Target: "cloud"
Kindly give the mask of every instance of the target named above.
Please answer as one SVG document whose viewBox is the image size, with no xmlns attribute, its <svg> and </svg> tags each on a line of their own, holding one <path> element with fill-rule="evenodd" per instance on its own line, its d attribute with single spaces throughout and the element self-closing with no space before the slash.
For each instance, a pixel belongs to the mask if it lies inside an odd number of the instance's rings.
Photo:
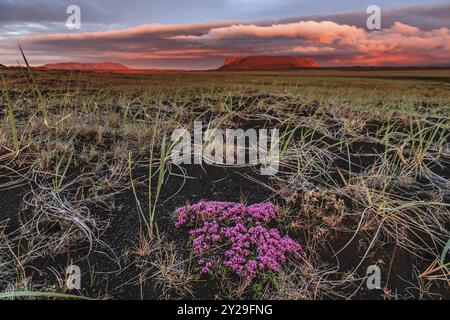
<svg viewBox="0 0 450 320">
<path fill-rule="evenodd" d="M 226 56 L 242 53 L 242 50 L 236 51 L 222 47 L 212 47 L 194 44 L 186 44 L 169 39 L 174 35 L 193 34 L 201 34 L 213 28 L 219 28 L 234 23 L 232 22 L 219 22 L 215 23 L 183 24 L 166 25 L 156 24 L 143 25 L 127 29 L 95 32 L 85 32 L 74 34 L 59 33 L 55 34 L 36 34 L 22 38 L 20 41 L 12 40 L 2 42 L 2 48 L 13 50 L 17 48 L 18 41 L 26 51 L 30 61 L 35 65 L 51 52 L 53 58 L 55 54 L 61 55 L 56 61 L 73 60 L 84 62 L 91 61 L 102 61 L 106 59 L 117 62 L 125 62 L 134 67 L 165 68 L 177 67 L 186 68 L 210 68 L 220 64 Z M 11 55 L 7 55 L 6 59 L 15 62 L 18 56 L 13 59 Z"/>
<path fill-rule="evenodd" d="M 148 24 L 130 28 L 106 31 L 73 33 L 42 33 L 24 37 L 19 40 L 33 63 L 75 60 L 80 61 L 107 61 L 122 62 L 134 67 L 185 68 L 197 68 L 206 69 L 219 67 L 225 57 L 266 54 L 281 55 L 298 55 L 316 58 L 321 66 L 352 65 L 450 65 L 450 30 L 448 26 L 441 26 L 430 29 L 427 23 L 424 27 L 398 20 L 380 30 L 368 31 L 362 26 L 348 22 L 356 15 L 337 15 L 332 19 L 313 19 L 297 18 L 297 20 L 265 21 L 245 23 L 235 21 L 187 24 Z M 9 52 L 6 58 L 12 60 L 12 50 L 17 49 L 17 41 L 0 40 L 1 47 Z M 440 17 L 441 13 L 436 10 L 436 6 L 424 7 L 425 16 L 421 16 L 422 22 L 431 17 Z M 411 14 L 419 15 L 418 9 L 407 8 Z M 390 17 L 398 15 L 395 10 L 385 14 Z M 45 61 L 45 57 L 50 58 L 50 54 L 53 61 Z M 344 19 L 347 23 L 339 22 Z"/>
<path fill-rule="evenodd" d="M 241 24 L 228 26 L 220 28 L 214 28 L 208 31 L 208 33 L 201 35 L 187 35 L 175 36 L 170 39 L 179 40 L 218 40 L 233 39 L 245 37 L 254 38 L 298 38 L 330 44 L 337 39 L 343 42 L 355 42 L 363 38 L 366 32 L 362 29 L 353 26 L 345 25 L 340 25 L 336 23 L 328 21 L 317 22 L 315 21 L 301 21 L 296 23 L 280 24 L 276 24 L 269 26 L 247 25 Z"/>
<path fill-rule="evenodd" d="M 307 46 L 303 47 L 299 46 L 300 47 L 293 47 L 291 50 L 291 51 L 296 53 L 311 54 L 319 54 L 324 53 L 335 52 L 336 50 L 335 48 L 329 47 L 321 47 Z"/>
<path fill-rule="evenodd" d="M 446 3 L 432 4 L 426 4 L 411 6 L 405 6 L 387 9 L 381 4 L 382 22 L 382 27 L 385 28 L 392 26 L 395 22 L 400 21 L 406 24 L 419 27 L 422 30 L 428 31 L 439 28 L 444 27 L 450 28 L 450 20 L 447 15 L 450 11 L 450 2 Z M 322 21 L 331 21 L 340 24 L 347 24 L 356 26 L 365 29 L 367 16 L 365 7 L 363 10 L 344 13 L 340 13 L 323 15 L 309 15 L 302 17 L 303 20 Z M 276 21 L 279 23 L 287 23 L 299 21 L 298 17 L 292 17 L 283 19 Z"/>
<path fill-rule="evenodd" d="M 429 31 L 423 31 L 416 27 L 399 22 L 395 22 L 390 28 L 370 32 L 358 27 L 347 25 L 342 25 L 328 21 L 317 22 L 313 21 L 301 21 L 296 23 L 276 24 L 270 26 L 246 25 L 241 24 L 212 29 L 202 35 L 185 35 L 172 37 L 171 39 L 198 42 L 208 45 L 208 43 L 222 43 L 244 38 L 253 40 L 259 39 L 262 46 L 267 45 L 267 41 L 279 39 L 295 39 L 305 42 L 309 45 L 328 45 L 324 51 L 330 51 L 329 45 L 333 45 L 332 49 L 347 52 L 350 58 L 345 59 L 334 59 L 334 63 L 376 64 L 435 64 L 450 63 L 450 32 L 448 28 L 441 28 Z M 298 45 L 286 51 L 295 52 L 302 52 Z M 305 48 L 304 53 L 309 51 Z M 352 55 L 356 58 L 351 59 Z"/>
</svg>

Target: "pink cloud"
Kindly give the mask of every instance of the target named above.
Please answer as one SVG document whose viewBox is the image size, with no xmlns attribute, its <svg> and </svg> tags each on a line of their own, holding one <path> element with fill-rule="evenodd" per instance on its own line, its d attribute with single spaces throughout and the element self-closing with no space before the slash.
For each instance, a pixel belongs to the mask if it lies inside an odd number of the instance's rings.
<svg viewBox="0 0 450 320">
<path fill-rule="evenodd" d="M 389 63 L 400 64 L 412 63 L 417 64 L 435 62 L 434 57 L 441 63 L 446 62 L 450 63 L 450 32 L 448 28 L 442 28 L 429 31 L 423 31 L 416 27 L 397 22 L 389 28 L 370 32 L 364 29 L 348 25 L 342 25 L 328 21 L 317 22 L 313 21 L 302 21 L 297 23 L 277 24 L 269 26 L 247 25 L 238 24 L 225 27 L 213 28 L 203 35 L 184 35 L 171 37 L 172 39 L 190 41 L 198 41 L 206 44 L 210 42 L 238 39 L 242 37 L 253 39 L 272 39 L 281 38 L 306 40 L 310 46 L 294 46 L 288 51 L 306 53 L 313 52 L 330 52 L 340 50 L 348 52 L 349 58 L 334 59 L 334 63 L 376 64 L 385 64 Z M 321 50 L 320 45 L 328 45 Z"/>
<path fill-rule="evenodd" d="M 183 35 L 171 37 L 172 39 L 185 40 L 220 40 L 241 37 L 272 38 L 280 37 L 293 38 L 301 38 L 309 40 L 315 40 L 324 43 L 330 43 L 336 39 L 343 39 L 347 42 L 354 42 L 360 39 L 365 35 L 365 31 L 354 26 L 346 25 L 342 25 L 329 21 L 315 22 L 317 21 L 301 21 L 296 23 L 280 24 L 275 24 L 270 26 L 246 25 L 240 24 L 217 28 L 213 28 L 206 34 L 198 36 L 192 35 Z"/>
<path fill-rule="evenodd" d="M 207 29 L 229 25 L 231 22 L 225 22 L 221 23 L 211 23 L 189 24 L 184 24 L 162 25 L 157 23 L 155 24 L 146 24 L 131 28 L 116 30 L 93 32 L 89 32 L 69 34 L 62 33 L 58 34 L 39 34 L 26 38 L 27 41 L 66 41 L 89 40 L 101 39 L 102 40 L 108 39 L 113 40 L 121 38 L 133 37 L 141 35 L 152 34 L 160 35 L 173 32 L 186 32 Z"/>
<path fill-rule="evenodd" d="M 306 54 L 314 54 L 326 52 L 327 53 L 336 51 L 336 49 L 331 47 L 326 47 L 308 46 L 299 46 L 291 48 L 291 51 L 294 52 Z"/>
<path fill-rule="evenodd" d="M 450 32 L 448 28 L 441 28 L 425 31 L 417 27 L 396 21 L 391 27 L 380 30 L 368 31 L 360 27 L 328 21 L 299 21 L 297 22 L 266 24 L 247 24 L 228 22 L 214 23 L 165 25 L 153 24 L 120 30 L 71 34 L 41 34 L 22 39 L 25 48 L 31 51 L 32 56 L 40 56 L 39 61 L 43 60 L 42 56 L 61 55 L 55 59 L 61 61 L 65 57 L 77 57 L 81 60 L 88 61 L 112 58 L 116 61 L 136 62 L 141 66 L 156 61 L 152 68 L 162 60 L 185 60 L 205 68 L 218 67 L 226 56 L 234 56 L 273 54 L 301 55 L 318 59 L 320 65 L 415 65 L 450 64 Z"/>
</svg>

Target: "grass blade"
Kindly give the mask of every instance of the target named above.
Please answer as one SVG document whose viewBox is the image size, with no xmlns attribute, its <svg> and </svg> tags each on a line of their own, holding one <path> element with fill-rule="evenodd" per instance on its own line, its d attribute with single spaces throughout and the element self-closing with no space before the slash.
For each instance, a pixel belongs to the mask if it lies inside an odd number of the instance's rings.
<svg viewBox="0 0 450 320">
<path fill-rule="evenodd" d="M 444 265 L 446 256 L 450 249 L 450 238 L 447 243 L 442 252 L 440 259 L 441 264 Z"/>
<path fill-rule="evenodd" d="M 6 81 L 2 73 L 1 75 L 4 88 L 4 92 L 7 100 L 7 111 L 11 127 L 12 132 L 14 149 L 16 153 L 19 152 L 20 148 L 20 142 L 18 137 L 16 124 L 14 114 L 14 107 L 13 103 L 10 98 L 9 95 L 7 88 Z"/>
<path fill-rule="evenodd" d="M 89 300 L 95 300 L 93 299 L 88 297 L 68 294 L 53 292 L 49 292 L 27 291 L 11 291 L 9 292 L 4 292 L 0 293 L 0 299 L 17 298 L 28 298 L 32 297 L 49 298 L 74 299 Z"/>
<path fill-rule="evenodd" d="M 44 118 L 44 122 L 47 127 L 48 127 L 48 114 L 46 104 L 41 92 L 39 89 L 31 71 L 31 68 L 25 55 L 23 50 L 19 43 L 19 48 L 21 52 L 23 58 L 27 67 L 28 73 L 30 77 L 31 81 L 32 89 L 38 101 L 39 107 L 40 108 Z"/>
</svg>

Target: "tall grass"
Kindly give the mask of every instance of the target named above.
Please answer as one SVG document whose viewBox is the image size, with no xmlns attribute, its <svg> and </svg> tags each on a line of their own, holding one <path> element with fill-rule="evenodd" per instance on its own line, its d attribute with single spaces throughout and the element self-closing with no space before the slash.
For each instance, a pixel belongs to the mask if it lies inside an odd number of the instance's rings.
<svg viewBox="0 0 450 320">
<path fill-rule="evenodd" d="M 166 199 L 163 191 L 166 175 L 174 164 L 170 164 L 170 131 L 182 123 L 188 126 L 194 121 L 210 118 L 208 128 L 220 129 L 250 124 L 270 126 L 274 123 L 281 131 L 281 172 L 267 183 L 249 176 L 252 182 L 264 185 L 285 198 L 286 213 L 279 221 L 281 226 L 304 231 L 312 259 L 321 258 L 317 245 L 334 240 L 344 232 L 354 236 L 335 256 L 356 239 L 361 238 L 364 258 L 385 239 L 421 257 L 433 255 L 438 265 L 440 255 L 442 268 L 450 266 L 447 257 L 450 244 L 447 222 L 448 211 L 437 193 L 448 189 L 442 187 L 445 177 L 428 169 L 447 168 L 449 128 L 447 118 L 433 119 L 426 113 L 416 116 L 392 109 L 395 102 L 377 101 L 372 89 L 362 106 L 334 105 L 343 100 L 352 102 L 352 91 L 338 95 L 333 89 L 328 96 L 326 85 L 311 91 L 310 101 L 304 102 L 304 97 L 294 95 L 265 97 L 262 90 L 255 92 L 244 87 L 232 92 L 211 85 L 203 91 L 184 96 L 149 92 L 134 99 L 134 94 L 117 94 L 104 89 L 93 92 L 91 86 L 107 85 L 108 75 L 82 75 L 88 78 L 85 91 L 80 85 L 80 102 L 70 101 L 69 90 L 63 97 L 62 103 L 46 92 L 42 91 L 46 100 L 36 112 L 40 117 L 51 109 L 52 130 L 40 130 L 42 125 L 30 120 L 30 127 L 20 126 L 23 139 L 18 135 L 14 115 L 23 103 L 21 99 L 7 92 L 4 80 L 9 120 L 5 118 L 5 123 L 10 126 L 5 132 L 12 132 L 15 150 L 31 141 L 27 160 L 32 159 L 33 176 L 23 175 L 39 181 L 41 173 L 53 172 L 53 192 L 36 191 L 32 199 L 40 199 L 37 206 L 45 216 L 51 200 L 59 206 L 63 204 L 57 192 L 63 188 L 66 193 L 84 201 L 88 191 L 93 204 L 102 201 L 106 189 L 113 189 L 119 193 L 128 187 L 133 193 L 139 218 L 141 240 L 145 240 L 150 251 L 158 250 L 160 257 L 166 254 L 165 247 L 156 247 L 160 239 L 165 239 L 164 230 L 158 230 L 159 210 Z M 307 207 L 303 196 L 311 191 L 324 206 L 329 201 L 322 194 L 333 194 L 339 200 L 344 199 L 349 206 L 336 214 L 320 208 L 298 217 L 297 211 Z M 73 298 L 56 293 L 20 291 L 0 294 L 0 298 Z M 67 188 L 68 172 L 76 164 L 79 171 L 90 175 L 80 180 L 80 189 Z M 77 135 L 76 150 L 67 144 L 67 132 Z M 351 122 L 359 117 L 368 123 L 362 131 Z M 28 67 L 30 74 L 28 88 L 37 87 L 32 77 L 41 76 Z M 37 239 L 48 246 L 54 235 L 54 231 Z M 85 225 L 98 218 L 96 214 L 89 220 L 76 222 L 80 230 L 86 230 Z M 417 190 L 427 194 L 434 202 L 419 201 Z M 91 284 L 95 281 L 95 264 L 91 267 L 88 261 Z M 162 257 L 160 262 L 148 261 L 151 266 L 169 264 Z M 136 169 L 148 165 L 141 177 L 137 177 Z M 90 229 L 85 232 L 91 243 L 94 236 Z M 69 240 L 78 235 L 71 226 Z M 54 219 L 61 219 L 63 212 L 55 211 Z M 408 102 L 401 107 L 412 109 L 415 105 Z M 258 95 L 257 99 L 247 101 L 248 96 Z M 360 143 L 367 143 L 368 148 L 359 148 Z M 38 87 L 35 96 L 41 97 Z M 29 265 L 35 264 L 30 257 Z M 152 283 L 157 276 L 152 275 Z"/>
<path fill-rule="evenodd" d="M 48 115 L 47 104 L 37 83 L 32 73 L 31 68 L 25 55 L 23 50 L 19 44 L 19 48 L 21 52 L 23 58 L 27 67 L 28 72 L 31 82 L 32 89 L 35 96 L 38 101 L 38 106 L 41 111 L 44 119 L 44 123 L 48 128 L 49 124 Z"/>
<path fill-rule="evenodd" d="M 19 152 L 20 148 L 20 143 L 18 135 L 17 130 L 14 114 L 14 105 L 12 101 L 9 96 L 8 87 L 7 89 L 6 81 L 3 75 L 3 73 L 1 73 L 2 78 L 4 95 L 6 96 L 7 104 L 7 113 L 8 115 L 11 128 L 14 150 L 16 153 Z"/>
<path fill-rule="evenodd" d="M 136 204 L 140 223 L 142 223 L 142 219 L 146 223 L 147 229 L 150 230 L 150 227 L 147 222 L 144 215 L 137 192 L 135 180 L 133 176 L 133 165 L 132 152 L 130 151 L 128 155 L 128 168 L 131 188 L 135 199 Z M 142 227 L 141 229 L 141 235 L 142 233 Z"/>
<path fill-rule="evenodd" d="M 153 132 L 150 145 L 149 173 L 148 192 L 148 214 L 149 236 L 151 240 L 154 236 L 154 222 L 156 210 L 156 205 L 158 201 L 164 180 L 165 167 L 166 157 L 166 136 L 164 135 L 162 139 L 160 150 L 159 169 L 158 179 L 156 189 L 155 197 L 153 198 L 152 178 L 153 176 L 153 155 L 156 142 L 157 133 L 160 128 L 160 112 L 158 112 L 155 123 L 153 127 Z"/>
<path fill-rule="evenodd" d="M 54 190 L 56 192 L 60 191 L 61 189 L 62 184 L 67 174 L 67 172 L 71 164 L 74 152 L 72 151 L 69 155 L 68 159 L 63 172 L 60 175 L 60 171 L 65 158 L 65 155 L 61 156 L 59 160 L 56 165 L 55 169 Z"/>
<path fill-rule="evenodd" d="M 76 137 L 76 135 L 72 135 L 68 142 L 69 146 L 73 148 L 72 149 L 68 155 L 68 157 L 66 152 L 63 153 L 59 158 L 56 164 L 55 169 L 55 177 L 53 181 L 53 188 L 55 192 L 57 192 L 61 190 L 62 184 L 66 176 L 74 155 L 73 147 L 73 143 Z M 63 171 L 61 172 L 62 167 L 67 157 L 67 160 Z"/>
<path fill-rule="evenodd" d="M 441 254 L 440 261 L 443 266 L 445 264 L 445 260 L 448 253 L 449 253 L 450 247 L 450 239 L 449 239 L 444 248 Z"/>
<path fill-rule="evenodd" d="M 149 207 L 150 220 L 151 232 L 151 236 L 153 236 L 153 231 L 154 221 L 156 209 L 156 205 L 158 201 L 164 181 L 165 172 L 166 154 L 167 150 L 166 149 L 166 137 L 164 134 L 163 138 L 160 151 L 159 168 L 158 180 L 157 183 L 155 199 L 154 204 L 150 203 L 151 207 Z M 156 225 L 156 230 L 158 233 L 158 229 Z"/>
</svg>

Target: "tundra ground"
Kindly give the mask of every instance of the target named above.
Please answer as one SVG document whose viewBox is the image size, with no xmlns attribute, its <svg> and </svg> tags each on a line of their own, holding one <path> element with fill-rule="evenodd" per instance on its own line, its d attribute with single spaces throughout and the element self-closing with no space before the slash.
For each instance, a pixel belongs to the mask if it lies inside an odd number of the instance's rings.
<svg viewBox="0 0 450 320">
<path fill-rule="evenodd" d="M 292 72 L 197 72 L 150 75 L 128 74 L 106 74 L 8 69 L 3 71 L 0 119 L 0 290 L 2 297 L 29 297 L 64 298 L 63 293 L 99 299 L 363 299 L 450 299 L 450 264 L 446 246 L 450 238 L 450 70 L 440 69 L 421 70 L 359 69 L 311 70 Z M 257 284 L 250 284 L 232 275 L 214 277 L 198 273 L 187 234 L 175 228 L 173 214 L 176 208 L 203 200 L 235 201 L 250 204 L 269 201 L 278 205 L 281 213 L 276 227 L 303 245 L 308 257 L 301 261 L 288 260 L 279 274 Z M 257 166 L 176 166 L 170 159 L 170 134 L 179 127 L 191 128 L 197 119 L 210 128 L 278 128 L 281 134 L 281 168 L 277 176 L 261 177 Z M 80 290 L 70 291 L 66 286 L 64 269 L 73 263 L 81 267 L 82 285 Z M 366 267 L 377 264 L 382 272 L 382 289 L 367 290 Z"/>
</svg>

